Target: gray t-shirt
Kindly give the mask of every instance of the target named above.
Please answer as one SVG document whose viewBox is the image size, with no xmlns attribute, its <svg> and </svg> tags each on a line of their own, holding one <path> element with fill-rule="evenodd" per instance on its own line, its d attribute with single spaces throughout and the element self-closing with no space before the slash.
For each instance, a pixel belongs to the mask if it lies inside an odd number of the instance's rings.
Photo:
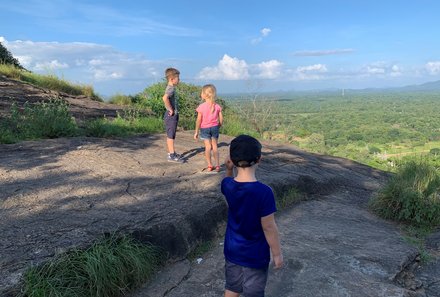
<svg viewBox="0 0 440 297">
<path fill-rule="evenodd" d="M 175 86 L 169 85 L 167 85 L 165 92 L 165 94 L 167 94 L 171 105 L 174 110 L 174 113 L 177 114 L 178 112 L 178 96 L 176 91 Z"/>
</svg>

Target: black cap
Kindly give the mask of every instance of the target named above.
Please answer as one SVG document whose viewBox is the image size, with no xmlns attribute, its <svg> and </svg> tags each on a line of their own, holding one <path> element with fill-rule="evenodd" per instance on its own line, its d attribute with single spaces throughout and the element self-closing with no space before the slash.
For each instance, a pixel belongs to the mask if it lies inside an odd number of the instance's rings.
<svg viewBox="0 0 440 297">
<path fill-rule="evenodd" d="M 245 135 L 240 135 L 232 140 L 230 146 L 230 156 L 231 160 L 235 166 L 240 167 L 249 167 L 257 163 L 261 156 L 261 151 L 262 147 L 259 141 L 251 136 Z"/>
</svg>

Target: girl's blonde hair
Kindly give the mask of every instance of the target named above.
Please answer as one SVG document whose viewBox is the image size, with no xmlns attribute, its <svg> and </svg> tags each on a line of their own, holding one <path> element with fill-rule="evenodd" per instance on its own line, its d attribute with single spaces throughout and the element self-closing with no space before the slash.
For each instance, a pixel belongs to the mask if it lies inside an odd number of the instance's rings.
<svg viewBox="0 0 440 297">
<path fill-rule="evenodd" d="M 215 109 L 216 91 L 216 90 L 215 86 L 211 84 L 207 84 L 202 87 L 202 93 L 206 96 L 206 100 L 211 103 L 211 112 L 214 113 Z"/>
</svg>

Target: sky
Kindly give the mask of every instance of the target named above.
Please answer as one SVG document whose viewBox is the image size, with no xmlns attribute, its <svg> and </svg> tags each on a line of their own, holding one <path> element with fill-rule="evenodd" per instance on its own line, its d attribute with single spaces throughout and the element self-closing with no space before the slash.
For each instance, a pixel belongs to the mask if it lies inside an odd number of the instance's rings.
<svg viewBox="0 0 440 297">
<path fill-rule="evenodd" d="M 219 93 L 282 91 L 300 91 L 304 90 L 397 87 L 440 80 L 440 1 L 434 0 L 359 0 L 341 1 L 337 0 L 233 1 L 195 1 L 81 0 L 5 0 L 0 2 L 0 41 L 25 68 L 37 73 L 54 75 L 78 84 L 92 85 L 97 93 L 103 96 L 119 94 L 137 94 L 150 85 L 163 80 L 165 68 L 174 67 L 181 71 L 181 81 L 198 85 L 209 83 L 216 85 Z"/>
</svg>

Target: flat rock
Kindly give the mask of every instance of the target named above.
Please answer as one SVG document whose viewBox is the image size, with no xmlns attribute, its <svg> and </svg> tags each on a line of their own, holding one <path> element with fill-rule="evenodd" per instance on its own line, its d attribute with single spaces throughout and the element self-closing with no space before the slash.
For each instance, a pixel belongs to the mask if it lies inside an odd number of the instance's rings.
<svg viewBox="0 0 440 297">
<path fill-rule="evenodd" d="M 22 274 L 28 267 L 48 261 L 69 249 L 87 247 L 104 234 L 117 231 L 131 234 L 142 241 L 158 245 L 168 252 L 170 263 L 177 262 L 181 264 L 178 274 L 166 268 L 156 276 L 161 285 L 153 282 L 137 292 L 138 296 L 189 296 L 195 293 L 201 296 L 219 296 L 223 290 L 223 261 L 220 243 L 200 264 L 181 262 L 199 243 L 216 237 L 226 218 L 226 205 L 219 189 L 224 169 L 220 174 L 206 172 L 202 143 L 193 140 L 191 131 L 179 132 L 176 141 L 176 150 L 183 155 L 186 162 L 182 164 L 166 162 L 165 134 L 143 135 L 121 139 L 75 138 L 24 142 L 11 145 L 0 145 L 0 252 L 0 296 L 7 296 L 18 287 Z M 418 296 L 420 289 L 411 290 L 399 284 L 396 277 L 416 260 L 417 250 L 404 241 L 396 225 L 379 219 L 367 210 L 368 199 L 389 178 L 388 174 L 349 160 L 307 153 L 294 147 L 270 142 L 263 142 L 263 160 L 256 175 L 260 180 L 272 186 L 278 194 L 294 186 L 305 193 L 309 199 L 278 215 L 286 262 L 285 269 L 271 273 L 268 289 L 269 296 Z M 227 155 L 231 137 L 222 135 L 220 139 L 220 153 L 222 161 Z"/>
</svg>

